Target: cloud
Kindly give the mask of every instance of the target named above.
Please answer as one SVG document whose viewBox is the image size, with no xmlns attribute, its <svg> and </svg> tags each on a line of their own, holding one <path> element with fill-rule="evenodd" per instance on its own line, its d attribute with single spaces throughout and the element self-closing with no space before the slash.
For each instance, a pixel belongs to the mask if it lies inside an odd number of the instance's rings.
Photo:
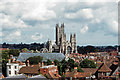
<svg viewBox="0 0 120 80">
<path fill-rule="evenodd" d="M 69 19 L 84 18 L 82 19 L 86 18 L 84 19 L 89 19 L 94 17 L 92 13 L 92 9 L 82 9 L 74 13 L 69 13 L 65 14 L 65 17 Z"/>
<path fill-rule="evenodd" d="M 43 35 L 38 33 L 36 33 L 30 37 L 34 40 L 39 40 L 43 38 Z"/>
<path fill-rule="evenodd" d="M 8 29 L 13 28 L 26 28 L 31 26 L 25 24 L 23 20 L 14 18 L 9 15 L 6 15 L 2 13 L 0 13 L 0 21 L 3 29 L 6 28 Z"/>
<path fill-rule="evenodd" d="M 88 26 L 86 24 L 81 30 L 80 28 L 80 32 L 83 34 L 85 34 L 88 30 Z"/>
<path fill-rule="evenodd" d="M 13 32 L 6 36 L 5 35 L 3 41 L 9 41 L 7 42 L 17 41 L 15 42 L 20 41 L 21 37 L 21 31 L 17 30 L 18 31 Z"/>
<path fill-rule="evenodd" d="M 92 24 L 96 23 L 100 23 L 102 21 L 100 19 L 96 18 L 92 20 L 91 19 L 91 23 L 94 23 Z"/>
</svg>

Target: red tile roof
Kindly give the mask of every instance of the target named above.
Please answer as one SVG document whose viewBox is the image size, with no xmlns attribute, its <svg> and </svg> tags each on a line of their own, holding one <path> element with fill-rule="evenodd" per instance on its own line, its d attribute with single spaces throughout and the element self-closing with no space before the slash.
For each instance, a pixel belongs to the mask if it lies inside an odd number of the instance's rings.
<svg viewBox="0 0 120 80">
<path fill-rule="evenodd" d="M 66 72 L 65 75 L 65 77 L 73 77 L 74 79 L 74 77 L 78 78 L 89 77 L 93 74 L 92 73 L 86 72 L 75 72 L 77 73 L 71 72 Z"/>
<path fill-rule="evenodd" d="M 103 63 L 102 67 L 97 71 L 102 72 L 111 72 L 112 70 L 105 64 L 107 63 Z"/>
</svg>

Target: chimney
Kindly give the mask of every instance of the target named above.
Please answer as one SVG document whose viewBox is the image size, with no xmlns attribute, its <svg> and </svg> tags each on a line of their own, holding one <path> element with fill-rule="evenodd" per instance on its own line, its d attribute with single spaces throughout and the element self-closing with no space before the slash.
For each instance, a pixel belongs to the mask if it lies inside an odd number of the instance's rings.
<svg viewBox="0 0 120 80">
<path fill-rule="evenodd" d="M 44 64 L 42 61 L 42 66 L 43 68 Z"/>
<path fill-rule="evenodd" d="M 63 74 L 64 76 L 64 71 Z"/>
<path fill-rule="evenodd" d="M 29 60 L 27 60 L 27 66 L 30 66 Z"/>
<path fill-rule="evenodd" d="M 11 59 L 8 59 L 8 63 L 11 63 Z"/>
<path fill-rule="evenodd" d="M 15 58 L 14 57 L 12 62 L 15 62 Z"/>
<path fill-rule="evenodd" d="M 77 67 L 74 67 L 74 78 L 78 77 L 77 76 Z"/>
<path fill-rule="evenodd" d="M 41 63 L 40 62 L 38 63 L 39 67 L 41 67 Z"/>
<path fill-rule="evenodd" d="M 54 65 L 54 61 L 52 61 L 52 65 Z"/>
<path fill-rule="evenodd" d="M 10 55 L 10 59 L 14 58 L 13 57 L 13 55 Z"/>
</svg>

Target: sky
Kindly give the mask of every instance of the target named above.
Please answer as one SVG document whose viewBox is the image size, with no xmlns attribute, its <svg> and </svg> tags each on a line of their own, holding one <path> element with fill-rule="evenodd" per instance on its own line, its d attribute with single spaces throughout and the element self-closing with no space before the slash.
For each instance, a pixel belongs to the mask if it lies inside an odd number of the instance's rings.
<svg viewBox="0 0 120 80">
<path fill-rule="evenodd" d="M 63 22 L 65 26 L 66 37 L 67 35 L 67 39 L 68 41 L 71 33 L 76 33 L 77 43 L 77 45 L 102 45 L 100 46 L 107 45 L 114 45 L 118 44 L 118 0 L 100 0 L 102 1 L 98 2 L 95 0 L 84 0 L 84 2 L 81 0 L 65 0 L 61 1 L 55 0 L 1 0 L 0 3 L 0 30 L 0 43 L 6 42 L 7 43 L 32 43 L 34 42 L 41 43 L 45 42 L 49 39 L 53 41 L 51 42 L 55 42 L 55 27 L 57 23 L 58 23 L 60 27 Z"/>
</svg>

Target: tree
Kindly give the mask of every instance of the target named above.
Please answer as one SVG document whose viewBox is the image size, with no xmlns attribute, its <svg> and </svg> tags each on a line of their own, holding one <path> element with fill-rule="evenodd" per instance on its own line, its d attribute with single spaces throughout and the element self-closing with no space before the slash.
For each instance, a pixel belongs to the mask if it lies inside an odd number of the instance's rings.
<svg viewBox="0 0 120 80">
<path fill-rule="evenodd" d="M 62 69 L 62 65 L 60 64 L 57 66 L 58 68 L 59 73 L 62 77 L 63 73 L 62 75 L 63 72 Z"/>
<path fill-rule="evenodd" d="M 48 59 L 47 60 L 47 65 L 51 65 L 52 63 L 52 61 Z"/>
<path fill-rule="evenodd" d="M 18 49 L 10 49 L 8 53 L 9 55 L 18 56 L 19 56 L 20 50 Z"/>
<path fill-rule="evenodd" d="M 40 56 L 33 56 L 35 57 L 30 57 L 25 61 L 29 60 L 30 62 L 30 64 L 39 64 L 37 63 L 42 62 L 43 58 Z"/>
<path fill-rule="evenodd" d="M 55 65 L 59 65 L 60 62 L 59 61 L 55 59 L 54 61 Z"/>
<path fill-rule="evenodd" d="M 71 66 L 69 67 L 74 69 L 74 67 L 75 61 L 73 59 L 69 59 L 68 62 L 68 66 Z"/>
<path fill-rule="evenodd" d="M 82 67 L 78 66 L 77 71 L 78 72 L 85 72 L 80 68 Z"/>
<path fill-rule="evenodd" d="M 96 68 L 97 67 L 95 63 L 94 62 L 94 61 L 86 59 L 84 59 L 80 64 L 81 67 L 84 68 Z"/>
<path fill-rule="evenodd" d="M 5 50 L 3 51 L 2 52 L 2 72 L 5 77 L 7 76 L 6 73 L 6 68 L 7 70 L 6 65 L 8 62 L 9 57 L 10 59 L 9 54 L 9 50 Z"/>
<path fill-rule="evenodd" d="M 23 47 L 22 52 L 26 52 L 30 50 L 26 49 L 28 48 L 24 48 Z"/>
</svg>

